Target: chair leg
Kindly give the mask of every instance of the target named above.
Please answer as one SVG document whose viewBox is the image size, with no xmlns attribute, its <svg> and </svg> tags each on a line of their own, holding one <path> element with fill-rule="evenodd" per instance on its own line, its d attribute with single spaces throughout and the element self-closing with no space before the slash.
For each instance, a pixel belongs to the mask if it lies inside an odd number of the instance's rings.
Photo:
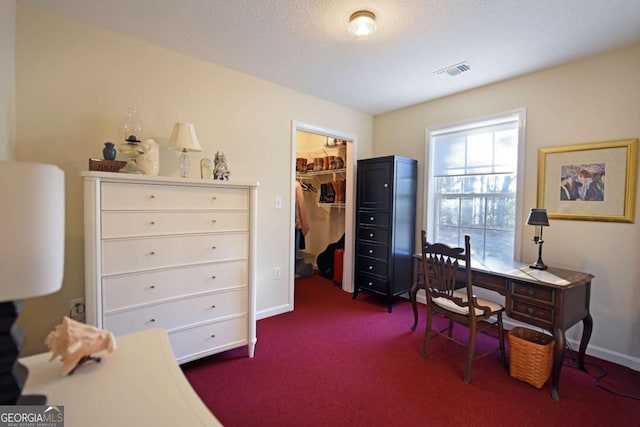
<svg viewBox="0 0 640 427">
<path fill-rule="evenodd" d="M 471 380 L 471 370 L 475 352 L 475 348 L 477 328 L 477 324 L 473 321 L 469 326 L 469 337 L 467 350 L 466 363 L 466 367 L 464 377 L 464 383 L 469 384 Z"/>
<path fill-rule="evenodd" d="M 431 311 L 427 308 L 427 314 L 425 334 L 423 342 L 422 355 L 423 358 L 426 358 L 428 346 L 431 334 L 432 324 L 432 315 Z"/>
<path fill-rule="evenodd" d="M 454 323 L 454 321 L 450 319 L 449 320 L 448 337 L 452 338 L 452 334 Z"/>
<path fill-rule="evenodd" d="M 508 367 L 507 364 L 505 352 L 504 331 L 503 326 L 502 313 L 498 313 L 497 316 L 498 327 L 499 341 L 500 348 L 503 365 L 506 369 Z"/>
</svg>

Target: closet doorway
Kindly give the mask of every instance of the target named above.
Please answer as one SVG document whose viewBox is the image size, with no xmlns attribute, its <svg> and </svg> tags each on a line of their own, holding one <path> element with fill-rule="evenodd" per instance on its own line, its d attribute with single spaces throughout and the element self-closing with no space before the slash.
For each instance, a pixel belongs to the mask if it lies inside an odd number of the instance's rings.
<svg viewBox="0 0 640 427">
<path fill-rule="evenodd" d="M 298 122 L 292 122 L 292 149 L 291 222 L 290 300 L 290 305 L 293 309 L 295 282 L 296 245 L 295 238 L 295 201 L 296 181 L 302 182 L 306 210 L 308 214 L 310 229 L 305 239 L 305 248 L 302 255 L 306 263 L 310 263 L 316 268 L 316 258 L 331 243 L 335 243 L 345 234 L 343 265 L 342 289 L 348 292 L 353 292 L 353 253 L 354 243 L 353 236 L 355 195 L 356 137 L 347 133 L 330 130 Z"/>
</svg>

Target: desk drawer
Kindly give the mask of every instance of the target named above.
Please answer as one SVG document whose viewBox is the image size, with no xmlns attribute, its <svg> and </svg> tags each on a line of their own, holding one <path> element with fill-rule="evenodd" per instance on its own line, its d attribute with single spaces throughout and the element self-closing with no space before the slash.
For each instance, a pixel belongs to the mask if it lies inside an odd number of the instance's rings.
<svg viewBox="0 0 640 427">
<path fill-rule="evenodd" d="M 517 320 L 521 320 L 529 323 L 543 327 L 548 326 L 552 327 L 554 320 L 554 309 L 550 307 L 546 307 L 533 304 L 517 299 L 511 299 L 511 309 L 509 315 L 510 316 Z"/>
<path fill-rule="evenodd" d="M 549 288 L 545 288 L 528 283 L 515 281 L 512 281 L 511 286 L 511 293 L 514 298 L 525 298 L 533 300 L 537 302 L 547 303 L 553 305 L 554 303 L 554 290 Z"/>
</svg>

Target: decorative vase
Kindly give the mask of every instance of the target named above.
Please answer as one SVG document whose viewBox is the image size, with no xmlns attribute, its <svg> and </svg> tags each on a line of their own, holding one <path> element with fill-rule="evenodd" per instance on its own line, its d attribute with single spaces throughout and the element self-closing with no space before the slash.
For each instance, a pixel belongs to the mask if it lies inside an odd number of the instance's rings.
<svg viewBox="0 0 640 427">
<path fill-rule="evenodd" d="M 110 142 L 105 142 L 104 145 L 103 152 L 103 156 L 105 160 L 115 160 L 116 156 L 116 151 L 114 143 Z"/>
<path fill-rule="evenodd" d="M 141 142 L 141 145 L 145 152 L 138 158 L 137 162 L 138 166 L 146 175 L 157 176 L 159 171 L 159 144 L 152 139 L 146 139 Z"/>
</svg>

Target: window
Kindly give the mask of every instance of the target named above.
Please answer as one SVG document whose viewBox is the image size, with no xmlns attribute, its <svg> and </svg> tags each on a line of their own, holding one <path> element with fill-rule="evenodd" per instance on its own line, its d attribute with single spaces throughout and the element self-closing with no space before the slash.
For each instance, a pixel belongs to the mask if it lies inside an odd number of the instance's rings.
<svg viewBox="0 0 640 427">
<path fill-rule="evenodd" d="M 476 256 L 509 259 L 518 258 L 516 251 L 520 227 L 518 220 L 521 206 L 518 173 L 524 141 L 524 109 L 501 116 L 478 120 L 461 125 L 443 127 L 428 131 L 428 167 L 425 174 L 428 181 L 425 208 L 428 240 L 432 242 L 440 242 L 455 246 L 464 246 L 465 234 L 471 235 L 472 251 Z"/>
</svg>

